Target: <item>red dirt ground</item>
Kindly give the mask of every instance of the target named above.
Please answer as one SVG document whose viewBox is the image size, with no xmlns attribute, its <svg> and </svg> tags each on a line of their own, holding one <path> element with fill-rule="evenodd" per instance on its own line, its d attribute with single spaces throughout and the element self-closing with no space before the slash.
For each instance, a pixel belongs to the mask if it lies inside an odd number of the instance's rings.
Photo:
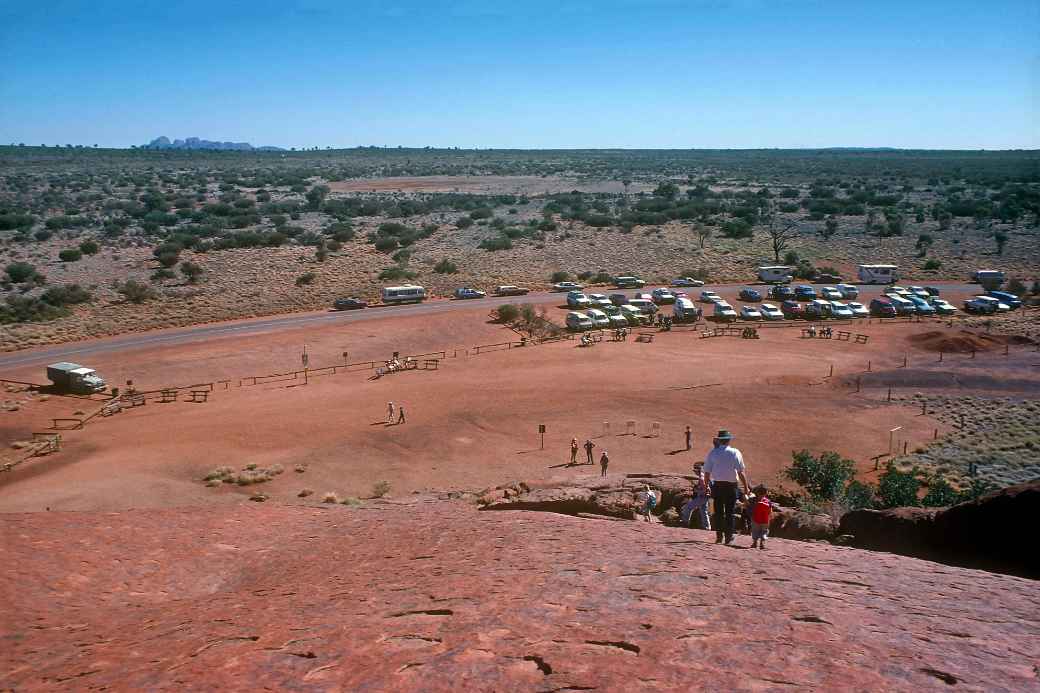
<svg viewBox="0 0 1040 693">
<path fill-rule="evenodd" d="M 955 333 L 950 331 L 936 330 L 913 335 L 907 339 L 914 345 L 919 348 L 934 352 L 957 353 L 970 353 L 974 351 L 990 351 L 997 348 L 1002 348 L 1006 345 L 1027 345 L 1033 342 L 1026 337 L 986 334 L 980 334 L 967 330 L 961 330 Z"/>
<path fill-rule="evenodd" d="M 881 388 L 854 393 L 847 376 L 863 372 L 869 359 L 875 374 L 900 366 L 909 335 L 937 330 L 934 323 L 859 326 L 872 337 L 868 346 L 799 338 L 799 329 L 762 329 L 762 340 L 700 339 L 690 330 L 659 334 L 653 344 L 606 342 L 585 350 L 567 342 L 444 360 L 439 371 L 406 372 L 371 381 L 367 372 L 313 378 L 306 387 L 282 383 L 215 391 L 207 404 L 153 404 L 89 423 L 84 430 L 66 432 L 63 452 L 33 460 L 0 477 L 0 511 L 55 509 L 112 509 L 235 502 L 259 489 L 278 501 L 295 502 L 300 489 L 363 497 L 378 480 L 390 481 L 393 496 L 421 489 L 476 489 L 520 478 L 534 479 L 588 472 L 588 467 L 567 468 L 569 438 L 593 438 L 598 452 L 607 448 L 614 472 L 685 472 L 706 453 L 713 432 L 724 427 L 734 431 L 754 479 L 771 483 L 796 449 L 834 449 L 860 462 L 863 472 L 872 474 L 871 458 L 888 450 L 890 428 L 903 426 L 894 443 L 914 446 L 946 428 L 910 409 L 884 404 Z M 390 316 L 355 325 L 304 329 L 250 337 L 224 337 L 205 344 L 149 349 L 101 357 L 94 364 L 116 384 L 129 377 L 141 388 L 283 371 L 296 366 L 301 344 L 307 342 L 312 366 L 335 362 L 344 348 L 353 360 L 386 358 L 392 350 L 410 353 L 507 340 L 513 333 L 488 321 L 482 309 L 443 317 Z M 49 425 L 49 418 L 94 409 L 81 401 L 55 397 L 25 402 L 21 411 L 5 414 L 0 434 L 7 440 L 23 439 Z M 260 486 L 206 488 L 199 479 L 220 465 L 241 466 L 283 464 L 287 472 Z M 972 373 L 991 372 L 994 378 L 1031 375 L 1017 356 L 972 361 Z M 384 426 L 386 402 L 405 404 L 407 424 Z M 694 451 L 681 450 L 684 425 L 694 428 Z M 652 421 L 662 423 L 662 437 L 645 437 Z M 539 449 L 538 423 L 548 425 L 544 451 Z M 637 421 L 637 435 L 624 435 L 627 420 Z M 304 474 L 291 471 L 297 463 L 308 466 Z M 948 359 L 943 368 L 958 368 Z"/>
</svg>

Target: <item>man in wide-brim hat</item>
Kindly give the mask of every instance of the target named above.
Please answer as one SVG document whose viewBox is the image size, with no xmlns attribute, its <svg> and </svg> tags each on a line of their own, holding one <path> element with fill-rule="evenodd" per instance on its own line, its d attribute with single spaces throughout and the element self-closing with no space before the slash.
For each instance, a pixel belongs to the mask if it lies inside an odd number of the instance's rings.
<svg viewBox="0 0 1040 693">
<path fill-rule="evenodd" d="M 749 493 L 749 485 L 745 473 L 746 468 L 740 451 L 729 444 L 734 437 L 727 429 L 721 429 L 713 440 L 713 448 L 706 457 L 703 469 L 705 484 L 714 484 L 710 486 L 714 504 L 714 524 L 716 532 L 716 543 L 730 544 L 733 540 L 735 525 L 734 510 L 737 497 L 737 482 L 741 483 L 746 493 Z"/>
</svg>

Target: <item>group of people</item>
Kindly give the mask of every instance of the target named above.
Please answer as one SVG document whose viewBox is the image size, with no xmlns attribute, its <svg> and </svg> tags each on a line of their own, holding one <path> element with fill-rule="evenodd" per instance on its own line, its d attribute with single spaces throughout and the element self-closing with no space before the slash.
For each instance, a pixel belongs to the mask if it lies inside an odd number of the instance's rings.
<svg viewBox="0 0 1040 693">
<path fill-rule="evenodd" d="M 732 544 L 736 532 L 737 510 L 739 501 L 741 522 L 752 537 L 752 548 L 764 549 L 774 503 L 768 498 L 766 486 L 759 484 L 752 489 L 748 482 L 742 452 L 730 444 L 734 436 L 727 430 L 720 430 L 713 440 L 713 447 L 702 464 L 694 465 L 694 495 L 681 509 L 680 518 L 684 526 L 690 526 L 694 512 L 698 513 L 701 528 L 711 530 L 713 525 L 716 533 L 716 543 Z M 713 517 L 709 520 L 708 501 L 713 503 Z M 644 513 L 649 520 L 649 511 L 644 507 Z"/>
<path fill-rule="evenodd" d="M 831 327 L 822 327 L 819 331 L 819 336 L 825 338 L 830 338 L 834 335 Z M 807 333 L 810 338 L 815 338 L 817 335 L 817 330 L 815 325 L 810 325 L 807 329 Z"/>
<path fill-rule="evenodd" d="M 393 402 L 388 402 L 387 418 L 386 422 L 388 425 L 397 424 L 405 424 L 405 412 L 403 404 L 396 407 L 396 422 L 395 419 L 395 406 Z"/>
<path fill-rule="evenodd" d="M 586 452 L 586 464 L 590 465 L 594 465 L 594 455 L 593 451 L 597 446 L 593 443 L 591 439 L 587 439 L 583 446 Z M 579 445 L 577 438 L 572 438 L 570 449 L 571 452 L 570 465 L 578 465 L 578 460 Z M 609 464 L 609 457 L 607 452 L 604 448 L 601 453 L 599 461 L 601 468 L 601 476 L 606 476 Z"/>
<path fill-rule="evenodd" d="M 614 341 L 626 341 L 629 334 L 629 330 L 626 326 L 621 328 L 616 328 L 614 331 Z"/>
</svg>

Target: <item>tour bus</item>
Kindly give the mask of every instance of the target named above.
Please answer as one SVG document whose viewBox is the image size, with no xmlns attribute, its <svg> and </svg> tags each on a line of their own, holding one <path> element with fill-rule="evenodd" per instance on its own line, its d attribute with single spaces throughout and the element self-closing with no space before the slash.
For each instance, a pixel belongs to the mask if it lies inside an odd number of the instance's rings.
<svg viewBox="0 0 1040 693">
<path fill-rule="evenodd" d="M 384 304 L 407 303 L 418 303 L 422 301 L 426 298 L 426 291 L 424 287 L 416 285 L 405 285 L 399 286 L 385 287 L 381 289 L 381 299 Z"/>
<path fill-rule="evenodd" d="M 861 283 L 872 284 L 891 284 L 898 281 L 898 266 L 894 265 L 858 265 L 858 278 Z"/>
<path fill-rule="evenodd" d="M 788 266 L 760 266 L 758 269 L 758 276 L 761 281 L 765 283 L 790 283 L 793 279 L 792 268 Z"/>
</svg>

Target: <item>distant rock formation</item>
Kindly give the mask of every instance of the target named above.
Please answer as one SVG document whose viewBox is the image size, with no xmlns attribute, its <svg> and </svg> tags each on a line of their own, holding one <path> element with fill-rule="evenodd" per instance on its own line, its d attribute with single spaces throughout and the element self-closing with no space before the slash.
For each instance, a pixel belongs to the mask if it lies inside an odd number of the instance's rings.
<svg viewBox="0 0 1040 693">
<path fill-rule="evenodd" d="M 195 137 L 191 137 L 184 139 L 176 139 L 172 141 L 166 136 L 161 136 L 154 139 L 149 143 L 141 147 L 145 149 L 167 149 L 210 150 L 259 151 L 284 151 L 281 147 L 267 146 L 255 147 L 246 142 L 222 142 L 206 140 Z"/>
</svg>

